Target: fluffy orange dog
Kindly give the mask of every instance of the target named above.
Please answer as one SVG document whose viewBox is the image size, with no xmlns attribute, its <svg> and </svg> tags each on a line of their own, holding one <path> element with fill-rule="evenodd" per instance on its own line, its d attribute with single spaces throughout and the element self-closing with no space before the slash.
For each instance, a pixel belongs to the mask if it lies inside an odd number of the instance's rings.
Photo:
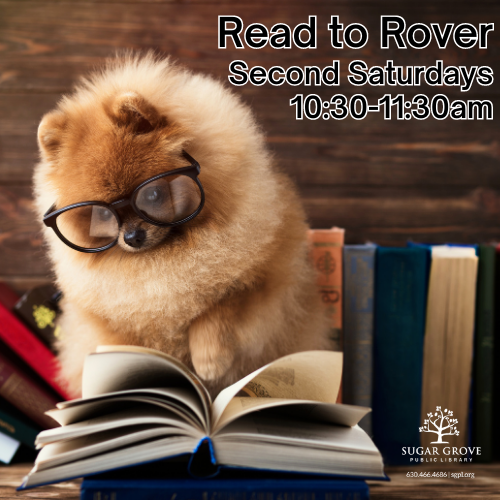
<svg viewBox="0 0 500 500">
<path fill-rule="evenodd" d="M 130 344 L 156 348 L 179 358 L 205 380 L 212 394 L 266 363 L 285 354 L 303 350 L 328 348 L 327 331 L 315 286 L 315 276 L 307 255 L 305 215 L 297 194 L 289 179 L 274 168 L 262 135 L 248 107 L 223 86 L 209 77 L 194 74 L 149 55 L 144 57 L 126 56 L 113 61 L 102 71 L 81 82 L 73 94 L 63 98 L 55 110 L 44 116 L 37 132 L 42 159 L 34 174 L 36 203 L 40 217 L 46 215 L 45 235 L 59 286 L 63 292 L 61 325 L 64 336 L 59 345 L 62 375 L 76 396 L 80 391 L 80 379 L 84 357 L 100 344 Z"/>
</svg>

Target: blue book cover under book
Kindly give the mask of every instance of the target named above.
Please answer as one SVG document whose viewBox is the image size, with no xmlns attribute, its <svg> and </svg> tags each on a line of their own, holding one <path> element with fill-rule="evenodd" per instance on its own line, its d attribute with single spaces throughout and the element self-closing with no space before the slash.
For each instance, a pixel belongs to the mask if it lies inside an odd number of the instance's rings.
<svg viewBox="0 0 500 500">
<path fill-rule="evenodd" d="M 287 498 L 301 500 L 361 500 L 369 498 L 369 490 L 364 480 L 349 478 L 333 478 L 322 475 L 278 472 L 274 471 L 254 470 L 236 467 L 220 467 L 216 478 L 197 478 L 192 475 L 193 457 L 182 456 L 175 458 L 136 466 L 97 475 L 83 481 L 81 491 L 81 500 L 109 500 L 155 499 L 162 498 L 180 500 L 249 500 L 253 499 L 276 500 Z M 200 446 L 201 456 L 208 451 L 207 446 Z M 200 456 L 201 463 L 208 458 Z M 211 444 L 207 440 L 204 445 Z"/>
<path fill-rule="evenodd" d="M 243 479 L 221 480 L 189 480 L 185 479 L 175 480 L 99 480 L 85 479 L 82 484 L 80 500 L 135 500 L 139 499 L 144 500 L 170 499 L 181 500 L 247 500 L 254 499 L 277 500 L 285 498 L 301 500 L 369 500 L 369 490 L 367 484 L 361 481 L 287 479 Z"/>
<path fill-rule="evenodd" d="M 394 464 L 409 464 L 408 454 L 403 455 L 402 447 L 420 447 L 419 431 L 422 385 L 423 344 L 424 337 L 428 274 L 428 249 L 419 247 L 405 248 L 384 248 L 379 247 L 376 254 L 374 358 L 373 426 L 374 440 L 383 455 L 385 463 Z"/>
<path fill-rule="evenodd" d="M 345 245 L 343 250 L 344 278 L 344 357 L 343 380 L 343 399 L 344 403 L 368 407 L 372 407 L 373 347 L 374 293 L 374 273 L 376 245 L 371 244 L 363 245 Z M 372 433 L 371 414 L 367 414 L 359 424 L 371 437 Z"/>
</svg>

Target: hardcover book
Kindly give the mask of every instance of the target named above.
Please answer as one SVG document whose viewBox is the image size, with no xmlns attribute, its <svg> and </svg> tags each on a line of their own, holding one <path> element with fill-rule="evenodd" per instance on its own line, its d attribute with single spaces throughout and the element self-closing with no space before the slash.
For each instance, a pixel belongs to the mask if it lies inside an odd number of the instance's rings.
<svg viewBox="0 0 500 500">
<path fill-rule="evenodd" d="M 47 429 L 56 426 L 56 422 L 44 413 L 53 408 L 55 404 L 59 401 L 49 389 L 43 386 L 40 382 L 30 375 L 28 370 L 5 346 L 0 343 L 0 396 L 9 402 L 31 420 L 43 429 Z"/>
<path fill-rule="evenodd" d="M 69 397 L 64 388 L 62 387 L 57 378 L 58 366 L 58 362 L 56 357 L 42 341 L 35 335 L 16 317 L 5 306 L 0 303 L 0 339 L 4 342 L 43 379 L 57 392 L 65 398 Z"/>
<path fill-rule="evenodd" d="M 493 422 L 498 423 L 500 420 L 500 391 L 500 316 L 497 314 L 494 324 L 494 337 L 493 344 L 494 352 L 493 379 L 493 392 L 495 396 L 492 402 Z M 495 249 L 496 253 L 495 264 L 495 292 L 494 301 L 495 311 L 500 311 L 500 244 L 497 244 Z M 493 425 L 492 438 L 493 458 L 500 461 L 500 425 Z"/>
<path fill-rule="evenodd" d="M 35 439 L 41 428 L 34 424 L 28 419 L 16 408 L 3 398 L 0 396 L 0 431 L 9 436 L 19 441 L 29 447 L 35 450 Z"/>
<path fill-rule="evenodd" d="M 225 500 L 251 498 L 271 500 L 275 500 L 299 498 L 303 500 L 369 500 L 369 490 L 367 484 L 363 481 L 320 479 L 240 479 L 220 480 L 216 479 L 195 481 L 188 479 L 156 480 L 99 480 L 85 479 L 82 484 L 80 500 L 112 499 L 117 500 L 155 500 L 159 498 L 164 498 L 180 500 L 203 500 L 210 499 Z"/>
<path fill-rule="evenodd" d="M 4 305 L 8 310 L 12 310 L 15 306 L 15 305 L 19 300 L 19 295 L 6 284 L 0 281 L 0 303 Z"/>
<path fill-rule="evenodd" d="M 161 352 L 134 346 L 103 346 L 86 358 L 83 375 L 83 398 L 58 404 L 55 410 L 48 412 L 62 427 L 40 433 L 36 442 L 41 449 L 33 469 L 23 482 L 22 489 L 186 454 L 192 454 L 190 469 L 194 474 L 215 475 L 221 467 L 273 470 L 334 475 L 353 478 L 384 478 L 382 458 L 370 438 L 356 423 L 371 410 L 361 407 L 335 404 L 340 384 L 343 354 L 329 351 L 313 351 L 296 353 L 277 360 L 259 369 L 222 391 L 213 402 L 198 377 L 177 360 Z"/>
<path fill-rule="evenodd" d="M 61 335 L 60 327 L 56 323 L 56 319 L 59 312 L 58 301 L 61 295 L 53 285 L 45 285 L 33 289 L 25 293 L 18 302 L 14 305 L 14 312 L 28 327 L 33 332 L 55 353 L 54 344 Z"/>
<path fill-rule="evenodd" d="M 422 386 L 422 368 L 427 282 L 427 262 L 428 250 L 423 248 L 388 248 L 378 247 L 376 254 L 374 355 L 373 427 L 374 439 L 387 463 L 395 464 L 408 464 L 408 458 L 402 455 L 402 447 L 420 447 L 419 433 Z"/>
<path fill-rule="evenodd" d="M 453 421 L 459 422 L 460 430 L 449 423 L 445 435 L 450 446 L 461 447 L 468 446 L 469 411 L 471 384 L 477 272 L 478 261 L 475 248 L 471 247 L 445 246 L 434 246 L 432 250 L 432 255 L 427 306 L 424 349 L 423 378 L 421 417 L 423 424 L 429 423 L 422 428 L 421 437 L 421 446 L 428 446 L 438 438 L 436 428 L 430 425 L 429 415 L 437 411 L 438 407 L 452 412 Z M 443 433 L 439 430 L 439 440 Z"/>
<path fill-rule="evenodd" d="M 374 299 L 374 277 L 375 255 L 376 246 L 372 244 L 364 245 L 345 245 L 343 254 L 344 272 L 344 355 L 343 386 L 343 399 L 345 403 L 368 407 L 372 407 L 373 343 Z M 360 422 L 360 426 L 370 435 L 372 434 L 371 421 L 371 414 L 367 414 Z"/>
<path fill-rule="evenodd" d="M 477 291 L 474 356 L 474 377 L 473 446 L 481 446 L 481 455 L 477 456 L 477 461 L 484 462 L 492 462 L 493 454 L 493 410 L 492 406 L 493 396 L 493 389 L 494 341 L 493 336 L 495 303 L 494 305 L 495 283 L 495 247 L 488 245 L 478 245 L 479 259 Z"/>
<path fill-rule="evenodd" d="M 308 239 L 310 244 L 312 261 L 317 272 L 317 283 L 324 307 L 325 313 L 329 319 L 330 323 L 330 336 L 334 345 L 334 350 L 339 351 L 343 351 L 342 326 L 342 249 L 344 242 L 344 229 L 334 227 L 330 229 L 313 229 L 308 231 Z"/>
</svg>

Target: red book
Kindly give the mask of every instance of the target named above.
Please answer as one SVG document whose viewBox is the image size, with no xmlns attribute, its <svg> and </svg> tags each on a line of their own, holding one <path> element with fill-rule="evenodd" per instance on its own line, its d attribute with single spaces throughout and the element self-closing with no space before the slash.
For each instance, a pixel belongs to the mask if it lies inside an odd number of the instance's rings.
<svg viewBox="0 0 500 500">
<path fill-rule="evenodd" d="M 12 310 L 16 304 L 19 300 L 19 295 L 9 287 L 9 286 L 2 282 L 0 282 L 0 303 L 4 305 L 7 309 Z"/>
<path fill-rule="evenodd" d="M 0 302 L 0 338 L 44 380 L 62 396 L 67 399 L 71 399 L 71 397 L 61 385 L 58 381 L 57 375 L 59 367 L 57 359 L 53 353 L 23 324 Z"/>
<path fill-rule="evenodd" d="M 50 417 L 44 414 L 48 410 L 53 409 L 58 401 L 44 389 L 25 375 L 19 367 L 2 352 L 0 350 L 0 395 L 21 411 L 28 417 L 45 429 L 56 427 L 57 423 Z"/>
</svg>

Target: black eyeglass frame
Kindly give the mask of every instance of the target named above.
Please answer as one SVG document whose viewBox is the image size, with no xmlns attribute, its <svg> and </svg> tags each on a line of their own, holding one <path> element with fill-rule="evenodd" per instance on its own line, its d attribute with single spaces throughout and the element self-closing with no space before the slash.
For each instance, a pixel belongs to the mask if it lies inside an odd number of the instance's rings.
<svg viewBox="0 0 500 500">
<path fill-rule="evenodd" d="M 184 150 L 182 154 L 191 164 L 191 165 L 156 175 L 146 180 L 136 187 L 129 196 L 108 204 L 100 201 L 88 201 L 76 203 L 59 209 L 54 211 L 55 205 L 54 203 L 43 216 L 43 223 L 48 227 L 52 228 L 61 241 L 71 248 L 84 253 L 97 253 L 108 249 L 116 245 L 118 241 L 118 236 L 113 242 L 101 247 L 91 249 L 78 246 L 66 239 L 57 226 L 57 217 L 63 213 L 72 209 L 90 205 L 95 205 L 104 207 L 110 210 L 116 218 L 120 228 L 122 225 L 122 221 L 116 209 L 124 208 L 130 206 L 140 218 L 153 225 L 161 227 L 171 227 L 183 224 L 195 218 L 201 211 L 205 202 L 205 196 L 203 188 L 198 176 L 201 170 L 199 163 L 186 152 Z M 137 207 L 135 203 L 135 198 L 139 190 L 146 185 L 158 179 L 173 175 L 185 175 L 191 178 L 197 185 L 200 191 L 201 197 L 200 203 L 197 209 L 189 216 L 179 221 L 170 223 L 163 223 L 152 220 L 142 213 Z"/>
</svg>

